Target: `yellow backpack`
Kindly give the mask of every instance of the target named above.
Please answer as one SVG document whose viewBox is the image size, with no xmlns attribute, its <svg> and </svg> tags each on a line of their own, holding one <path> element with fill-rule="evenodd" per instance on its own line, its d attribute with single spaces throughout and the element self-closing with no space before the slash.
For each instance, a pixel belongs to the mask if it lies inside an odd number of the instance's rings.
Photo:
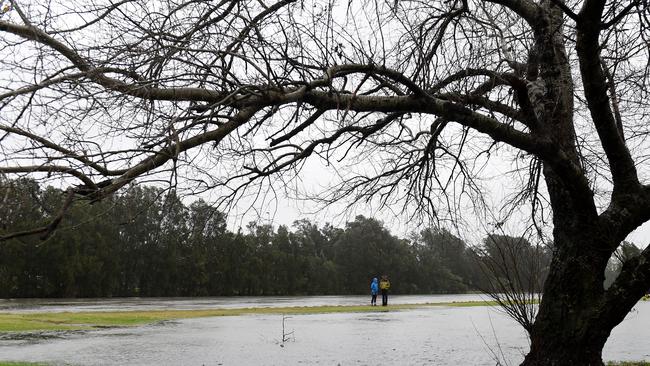
<svg viewBox="0 0 650 366">
<path fill-rule="evenodd" d="M 390 287 L 390 282 L 387 280 L 381 280 L 379 284 L 380 289 L 383 290 L 388 290 Z"/>
</svg>

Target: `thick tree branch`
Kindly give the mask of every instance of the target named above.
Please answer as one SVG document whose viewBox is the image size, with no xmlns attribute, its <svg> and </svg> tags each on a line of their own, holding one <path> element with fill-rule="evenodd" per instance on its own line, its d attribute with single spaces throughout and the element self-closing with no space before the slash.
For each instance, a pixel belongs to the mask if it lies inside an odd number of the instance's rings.
<svg viewBox="0 0 650 366">
<path fill-rule="evenodd" d="M 32 173 L 39 172 L 52 173 L 56 172 L 69 174 L 79 179 L 86 185 L 90 187 L 95 187 L 94 182 L 87 176 L 81 172 L 75 169 L 70 167 L 54 165 L 50 165 L 44 164 L 45 165 L 32 166 L 10 167 L 0 167 L 0 173 Z"/>
<path fill-rule="evenodd" d="M 608 84 L 606 76 L 601 64 L 599 40 L 601 16 L 604 8 L 605 0 L 588 0 L 584 5 L 580 12 L 581 21 L 578 25 L 577 42 L 576 47 L 579 59 L 581 74 L 585 95 L 590 113 L 609 163 L 614 185 L 613 196 L 619 193 L 636 191 L 640 188 L 636 168 L 629 151 L 626 146 L 624 138 L 619 131 L 618 125 L 610 106 L 610 99 L 608 95 Z"/>
<path fill-rule="evenodd" d="M 104 74 L 104 69 L 94 67 L 76 52 L 66 45 L 39 29 L 32 26 L 24 26 L 0 20 L 0 30 L 27 39 L 41 43 L 55 50 L 70 61 L 76 67 L 81 71 L 86 73 L 88 77 L 96 83 L 108 89 L 132 96 L 145 99 L 154 100 L 181 101 L 204 101 L 214 103 L 222 100 L 230 96 L 229 93 L 225 93 L 201 88 L 188 88 L 184 87 L 174 88 L 159 88 L 149 86 L 143 83 L 135 84 L 129 84 L 114 78 L 109 77 Z"/>
<path fill-rule="evenodd" d="M 618 95 L 615 81 L 613 76 L 608 69 L 606 63 L 601 58 L 601 66 L 605 77 L 607 81 L 607 88 L 608 86 L 612 106 L 617 128 L 621 137 L 621 138 L 625 139 L 623 127 L 622 117 L 620 112 Z"/>
<path fill-rule="evenodd" d="M 527 23 L 535 28 L 533 25 L 537 24 L 539 22 L 541 13 L 539 5 L 529 0 L 488 0 L 489 2 L 501 5 L 511 10 L 523 18 Z"/>
<path fill-rule="evenodd" d="M 302 100 L 320 109 L 347 109 L 358 112 L 387 112 L 422 113 L 431 114 L 442 117 L 450 121 L 454 121 L 488 135 L 497 141 L 501 141 L 531 153 L 541 153 L 545 142 L 534 139 L 531 135 L 517 130 L 492 118 L 485 116 L 459 104 L 431 97 L 395 96 L 386 97 L 382 96 L 353 96 L 348 94 L 338 95 L 317 91 L 298 91 L 282 97 L 287 103 Z"/>
<path fill-rule="evenodd" d="M 539 123 L 529 99 L 527 81 L 512 73 L 499 73 L 485 69 L 473 69 L 465 69 L 450 75 L 436 83 L 428 92 L 432 94 L 449 85 L 455 82 L 463 80 L 468 77 L 479 76 L 485 76 L 491 79 L 475 89 L 472 96 L 476 103 L 486 108 L 503 114 L 524 124 L 532 130 L 538 129 Z M 521 112 L 508 106 L 487 100 L 480 102 L 475 94 L 481 95 L 499 85 L 509 85 L 516 94 L 518 103 L 521 108 Z"/>
<path fill-rule="evenodd" d="M 365 74 L 373 76 L 381 76 L 386 77 L 407 87 L 411 92 L 417 96 L 423 96 L 429 94 L 412 80 L 397 70 L 393 70 L 385 67 L 372 64 L 346 64 L 342 65 L 333 66 L 327 69 L 323 77 L 310 83 L 310 88 L 323 87 L 330 87 L 334 78 L 341 77 L 357 73 Z"/>
<path fill-rule="evenodd" d="M 599 219 L 604 232 L 611 236 L 613 246 L 609 249 L 613 252 L 616 248 L 631 232 L 650 219 L 650 186 L 646 185 L 637 191 L 629 192 L 622 192 L 613 198 L 608 208 L 600 215 Z"/>
<path fill-rule="evenodd" d="M 564 0 L 551 0 L 552 3 L 561 9 L 563 13 L 573 20 L 577 22 L 578 22 L 580 18 L 579 17 L 572 9 L 567 6 Z"/>
<path fill-rule="evenodd" d="M 522 123 L 528 126 L 529 124 L 526 118 L 527 116 L 520 111 L 498 102 L 493 101 L 488 98 L 477 95 L 469 94 L 471 95 L 465 95 L 454 93 L 446 93 L 446 94 L 439 96 L 447 100 L 453 101 L 465 105 L 471 105 L 486 109 L 491 112 L 495 112 Z"/>
<path fill-rule="evenodd" d="M 606 292 L 602 302 L 599 307 L 599 311 L 597 315 L 598 321 L 606 324 L 611 327 L 618 325 L 627 315 L 636 302 L 650 289 L 650 247 L 648 247 L 637 256 L 627 260 L 624 264 L 620 274 Z"/>
<path fill-rule="evenodd" d="M 413 112 L 432 113 L 476 129 L 496 139 L 531 152 L 539 150 L 536 142 L 529 136 L 488 117 L 483 116 L 464 107 L 448 102 L 429 98 L 395 97 L 356 96 L 353 101 L 348 95 L 337 95 L 335 98 L 322 92 L 308 92 L 303 87 L 284 96 L 279 95 L 280 103 L 299 102 L 301 96 L 308 102 L 320 108 L 319 104 L 328 104 L 327 109 L 338 109 L 343 105 L 348 105 L 350 110 L 359 111 L 402 112 Z M 145 99 L 168 100 L 203 101 L 222 104 L 227 103 L 233 95 L 199 88 L 179 88 L 163 89 L 130 84 L 108 77 L 95 69 L 73 50 L 40 30 L 29 26 L 22 26 L 6 22 L 0 20 L 0 29 L 50 46 L 67 58 L 82 71 L 86 72 L 92 80 L 109 89 Z M 313 86 L 328 85 L 333 77 L 359 72 L 370 72 L 389 77 L 405 85 L 417 95 L 421 96 L 427 93 L 400 73 L 372 65 L 346 65 L 329 69 L 324 79 L 315 82 Z M 263 100 L 254 97 L 240 103 L 261 107 L 265 104 Z"/>
</svg>

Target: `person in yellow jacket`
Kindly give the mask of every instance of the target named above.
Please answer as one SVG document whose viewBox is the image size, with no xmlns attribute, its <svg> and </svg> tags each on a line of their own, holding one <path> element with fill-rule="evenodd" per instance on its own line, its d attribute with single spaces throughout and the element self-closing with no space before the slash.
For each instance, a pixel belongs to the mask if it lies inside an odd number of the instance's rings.
<svg viewBox="0 0 650 366">
<path fill-rule="evenodd" d="M 390 288 L 390 282 L 387 275 L 383 275 L 379 283 L 379 287 L 382 295 L 382 306 L 387 306 L 388 304 L 388 292 Z"/>
</svg>

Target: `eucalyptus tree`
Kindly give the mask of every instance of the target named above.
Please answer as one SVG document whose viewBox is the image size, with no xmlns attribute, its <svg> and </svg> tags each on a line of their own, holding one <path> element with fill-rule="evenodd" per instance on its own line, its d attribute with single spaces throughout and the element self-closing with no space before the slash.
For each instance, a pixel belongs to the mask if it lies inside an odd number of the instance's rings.
<svg viewBox="0 0 650 366">
<path fill-rule="evenodd" d="M 650 218 L 650 187 L 647 183 L 648 89 L 648 11 L 647 0 L 534 0 L 366 1 L 282 0 L 270 3 L 261 0 L 181 1 L 169 0 L 53 1 L 38 2 L 2 1 L 0 109 L 1 172 L 50 179 L 61 177 L 70 187 L 50 225 L 2 237 L 38 233 L 48 237 L 72 202 L 83 199 L 97 201 L 136 182 L 155 181 L 183 194 L 213 192 L 217 204 L 225 205 L 257 199 L 266 202 L 267 194 L 300 185 L 299 173 L 308 160 L 336 167 L 339 178 L 315 198 L 325 201 L 363 202 L 434 219 L 460 222 L 468 209 L 481 209 L 488 201 L 490 187 L 478 178 L 490 178 L 494 158 L 513 163 L 512 182 L 520 182 L 518 192 L 504 201 L 504 213 L 529 212 L 531 225 L 542 233 L 546 224 L 552 224 L 553 256 L 536 320 L 530 330 L 531 347 L 524 365 L 602 365 L 601 352 L 609 334 L 650 286 L 650 248 L 627 260 L 617 280 L 605 291 L 603 281 L 608 259 L 629 233 Z"/>
</svg>

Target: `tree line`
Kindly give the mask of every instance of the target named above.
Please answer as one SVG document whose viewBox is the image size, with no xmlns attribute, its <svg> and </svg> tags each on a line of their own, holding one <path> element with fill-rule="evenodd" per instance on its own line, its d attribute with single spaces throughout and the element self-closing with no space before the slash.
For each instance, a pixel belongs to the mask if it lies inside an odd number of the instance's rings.
<svg viewBox="0 0 650 366">
<path fill-rule="evenodd" d="M 471 246 L 445 229 L 426 229 L 403 238 L 396 237 L 378 220 L 360 215 L 340 229 L 329 224 L 320 226 L 305 219 L 296 221 L 291 227 L 281 225 L 276 228 L 268 223 L 251 222 L 243 229 L 233 232 L 226 227 L 226 215 L 201 200 L 186 205 L 172 192 L 149 186 L 135 186 L 122 193 L 93 204 L 83 203 L 74 205 L 66 214 L 61 228 L 44 240 L 36 235 L 14 238 L 0 243 L 0 297 L 212 296 L 366 294 L 372 276 L 388 274 L 393 284 L 392 292 L 401 294 L 454 293 L 490 289 L 500 286 L 515 286 L 524 291 L 540 291 L 548 267 L 552 248 L 533 245 L 526 239 L 500 235 L 489 235 L 479 247 Z M 0 234 L 20 231 L 51 220 L 65 192 L 51 187 L 41 187 L 35 180 L 17 179 L 0 183 Z"/>
</svg>

